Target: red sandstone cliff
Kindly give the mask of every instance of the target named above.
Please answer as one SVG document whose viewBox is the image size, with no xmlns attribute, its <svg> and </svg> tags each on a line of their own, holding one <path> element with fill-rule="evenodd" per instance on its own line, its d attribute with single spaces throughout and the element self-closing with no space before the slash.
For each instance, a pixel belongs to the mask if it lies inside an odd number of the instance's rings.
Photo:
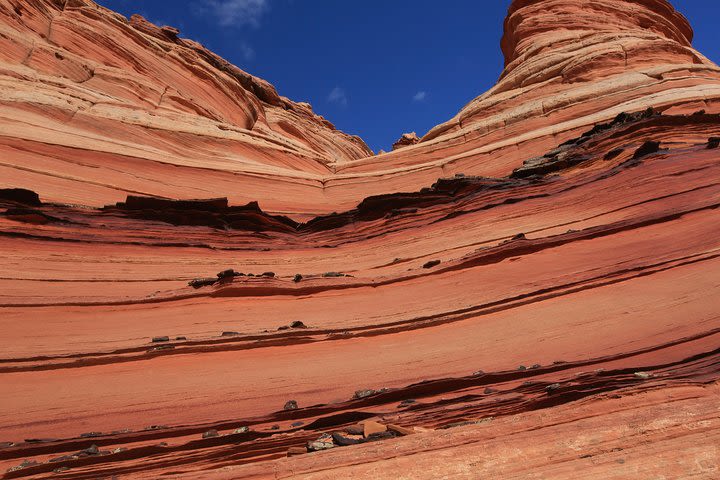
<svg viewBox="0 0 720 480">
<path fill-rule="evenodd" d="M 0 466 L 4 478 L 312 478 L 579 478 L 716 478 L 718 474 L 720 342 L 720 161 L 720 70 L 690 46 L 692 32 L 686 20 L 664 0 L 514 0 L 510 7 L 502 43 L 507 65 L 496 86 L 416 143 L 375 158 L 359 140 L 340 133 L 306 106 L 280 97 L 273 88 L 166 28 L 124 18 L 85 0 L 0 0 L 0 386 Z"/>
</svg>

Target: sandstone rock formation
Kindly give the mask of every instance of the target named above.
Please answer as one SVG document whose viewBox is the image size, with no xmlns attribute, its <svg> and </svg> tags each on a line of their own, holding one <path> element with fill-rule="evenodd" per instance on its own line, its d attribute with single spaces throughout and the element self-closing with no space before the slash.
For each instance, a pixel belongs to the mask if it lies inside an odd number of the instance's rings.
<svg viewBox="0 0 720 480">
<path fill-rule="evenodd" d="M 138 17 L 126 19 L 88 0 L 0 0 L 0 352 L 0 470 L 3 478 L 391 478 L 579 478 L 717 478 L 720 311 L 720 161 L 720 69 L 691 47 L 692 29 L 666 0 L 513 0 L 501 44 L 507 63 L 497 85 L 415 143 L 376 158 L 360 140 L 338 131 L 304 104 L 282 98 L 269 84 L 234 67 L 171 27 L 157 27 Z"/>
<path fill-rule="evenodd" d="M 417 144 L 420 140 L 415 132 L 405 133 L 393 144 L 392 149 L 397 150 L 404 147 Z"/>
</svg>

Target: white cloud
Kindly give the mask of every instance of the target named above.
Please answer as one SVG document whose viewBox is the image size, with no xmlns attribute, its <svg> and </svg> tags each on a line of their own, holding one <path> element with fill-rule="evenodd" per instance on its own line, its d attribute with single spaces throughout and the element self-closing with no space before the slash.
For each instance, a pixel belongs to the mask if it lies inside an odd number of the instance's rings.
<svg viewBox="0 0 720 480">
<path fill-rule="evenodd" d="M 329 94 L 327 98 L 328 102 L 337 104 L 341 106 L 346 106 L 348 103 L 348 99 L 344 89 L 339 87 L 335 87 Z"/>
<path fill-rule="evenodd" d="M 269 7 L 269 0 L 204 0 L 204 10 L 208 11 L 217 19 L 219 24 L 223 26 L 233 26 L 238 27 L 246 25 L 257 27 L 262 16 Z"/>
<path fill-rule="evenodd" d="M 240 53 L 246 61 L 250 61 L 254 59 L 255 57 L 255 52 L 253 48 L 245 42 L 241 42 L 239 46 Z"/>
<path fill-rule="evenodd" d="M 425 100 L 427 96 L 427 92 L 425 91 L 418 91 L 413 97 L 413 101 L 417 102 L 421 102 Z"/>
</svg>

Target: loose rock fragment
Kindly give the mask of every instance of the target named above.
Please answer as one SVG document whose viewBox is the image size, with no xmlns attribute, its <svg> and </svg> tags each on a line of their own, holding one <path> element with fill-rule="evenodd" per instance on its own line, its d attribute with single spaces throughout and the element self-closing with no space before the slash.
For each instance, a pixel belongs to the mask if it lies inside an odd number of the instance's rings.
<svg viewBox="0 0 720 480">
<path fill-rule="evenodd" d="M 240 333 L 235 331 L 225 331 L 220 335 L 223 337 L 227 337 L 236 336 L 240 335 Z"/>
<path fill-rule="evenodd" d="M 363 436 L 364 434 L 364 426 L 361 424 L 356 424 L 358 425 L 353 425 L 349 426 L 344 429 L 345 432 L 351 435 L 358 435 Z"/>
<path fill-rule="evenodd" d="M 720 147 L 720 137 L 710 137 L 708 141 L 707 149 L 716 149 Z"/>
<path fill-rule="evenodd" d="M 250 428 L 246 426 L 244 426 L 239 428 L 238 428 L 233 431 L 232 434 L 243 434 L 248 433 L 250 432 Z"/>
<path fill-rule="evenodd" d="M 284 406 L 284 410 L 294 410 L 298 409 L 298 405 L 297 401 L 293 400 L 289 400 Z"/>
<path fill-rule="evenodd" d="M 636 378 L 641 379 L 649 379 L 653 377 L 653 374 L 646 372 L 635 372 L 634 375 Z"/>
<path fill-rule="evenodd" d="M 367 438 L 373 434 L 385 432 L 387 431 L 387 426 L 374 421 L 364 421 L 363 424 L 363 435 Z"/>
<path fill-rule="evenodd" d="M 207 431 L 202 434 L 202 438 L 205 439 L 219 437 L 219 434 L 217 430 L 212 429 L 212 430 Z"/>
<path fill-rule="evenodd" d="M 354 392 L 353 399 L 361 399 L 369 397 L 378 393 L 376 390 L 368 389 L 362 389 L 364 390 L 359 390 Z"/>
<path fill-rule="evenodd" d="M 170 338 L 167 336 L 158 336 L 152 338 L 152 343 L 157 343 L 166 342 L 170 341 Z"/>
<path fill-rule="evenodd" d="M 558 383 L 553 384 L 549 385 L 544 389 L 549 393 L 550 393 L 560 388 L 562 386 Z"/>
<path fill-rule="evenodd" d="M 227 279 L 232 278 L 236 276 L 236 272 L 232 269 L 228 269 L 217 273 L 218 280 L 219 279 Z"/>
<path fill-rule="evenodd" d="M 314 441 L 308 442 L 307 447 L 307 451 L 313 452 L 331 449 L 336 447 L 336 446 L 331 435 L 327 434 L 324 434 Z"/>
<path fill-rule="evenodd" d="M 293 279 L 293 282 L 298 283 L 301 281 L 302 281 L 303 277 L 301 274 L 296 274 Z"/>
<path fill-rule="evenodd" d="M 307 329 L 308 327 L 301 321 L 294 321 L 288 326 L 293 329 Z"/>
<path fill-rule="evenodd" d="M 434 267 L 439 265 L 441 262 L 440 260 L 434 260 L 426 263 L 423 266 L 424 269 L 429 269 L 434 268 Z"/>
<path fill-rule="evenodd" d="M 363 442 L 363 440 L 345 435 L 339 432 L 335 432 L 331 435 L 334 443 L 339 446 L 348 446 L 355 445 L 359 444 Z"/>
</svg>

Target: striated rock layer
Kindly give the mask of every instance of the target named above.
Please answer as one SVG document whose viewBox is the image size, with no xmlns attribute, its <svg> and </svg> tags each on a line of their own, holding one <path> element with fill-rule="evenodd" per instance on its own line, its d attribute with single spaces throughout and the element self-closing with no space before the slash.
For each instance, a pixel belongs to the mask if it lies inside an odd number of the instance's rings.
<svg viewBox="0 0 720 480">
<path fill-rule="evenodd" d="M 507 64 L 496 86 L 467 105 L 455 118 L 393 152 L 373 157 L 362 141 L 339 132 L 305 105 L 280 97 L 270 85 L 234 67 L 168 27 L 157 27 L 137 17 L 128 20 L 87 0 L 0 0 L 0 327 L 0 464 L 1 478 L 176 478 L 199 479 L 272 478 L 704 478 L 720 477 L 718 408 L 720 369 L 720 96 L 720 69 L 691 47 L 692 28 L 665 0 L 516 0 L 511 3 L 502 44 Z"/>
</svg>

